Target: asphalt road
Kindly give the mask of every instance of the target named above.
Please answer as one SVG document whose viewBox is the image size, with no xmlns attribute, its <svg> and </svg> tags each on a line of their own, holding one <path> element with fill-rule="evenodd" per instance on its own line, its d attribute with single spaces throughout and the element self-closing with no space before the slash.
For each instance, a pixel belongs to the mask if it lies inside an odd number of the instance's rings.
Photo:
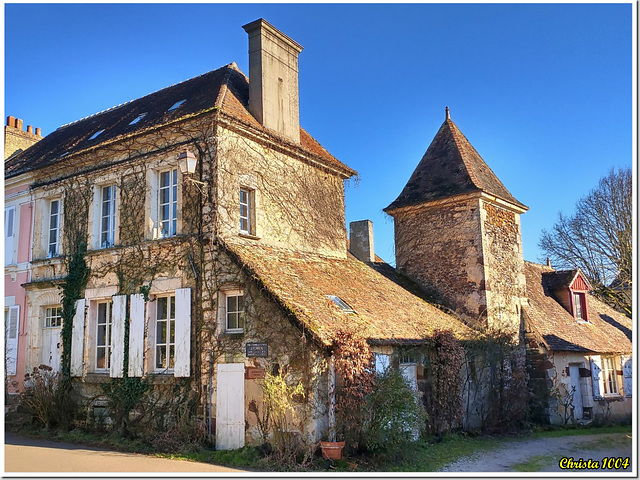
<svg viewBox="0 0 640 480">
<path fill-rule="evenodd" d="M 43 472 L 55 473 L 62 472 L 116 472 L 120 473 L 151 472 L 183 473 L 200 472 L 236 473 L 235 477 L 244 471 L 216 465 L 179 460 L 173 460 L 138 454 L 133 454 L 110 451 L 65 443 L 19 437 L 9 433 L 5 433 L 5 444 L 4 469 L 5 473 L 18 472 L 22 473 Z"/>
</svg>

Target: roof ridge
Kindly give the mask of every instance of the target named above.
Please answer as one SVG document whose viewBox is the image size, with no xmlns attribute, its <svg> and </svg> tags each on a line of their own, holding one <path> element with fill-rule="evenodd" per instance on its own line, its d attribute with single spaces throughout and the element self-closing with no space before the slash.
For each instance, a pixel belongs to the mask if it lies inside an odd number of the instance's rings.
<svg viewBox="0 0 640 480">
<path fill-rule="evenodd" d="M 159 89 L 142 96 L 108 108 L 85 117 L 62 125 L 56 129 L 56 131 L 61 129 L 78 123 L 88 119 L 96 117 L 100 115 L 124 106 L 138 100 L 146 98 L 150 96 L 184 83 L 204 76 L 227 67 L 240 71 L 234 61 L 230 63 L 209 71 Z"/>
</svg>

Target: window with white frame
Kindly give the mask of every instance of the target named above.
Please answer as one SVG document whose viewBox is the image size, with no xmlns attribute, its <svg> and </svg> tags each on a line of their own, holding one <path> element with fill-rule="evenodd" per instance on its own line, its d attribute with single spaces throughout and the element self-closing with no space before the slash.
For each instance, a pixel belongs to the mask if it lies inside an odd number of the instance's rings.
<svg viewBox="0 0 640 480">
<path fill-rule="evenodd" d="M 618 394 L 617 375 L 614 359 L 614 357 L 602 357 L 602 377 L 604 389 L 604 395 L 613 395 Z"/>
<path fill-rule="evenodd" d="M 159 173 L 158 192 L 158 237 L 161 238 L 175 236 L 177 232 L 177 169 L 164 171 Z"/>
<path fill-rule="evenodd" d="M 60 327 L 62 324 L 62 309 L 59 305 L 45 308 L 45 328 L 51 328 Z"/>
<path fill-rule="evenodd" d="M 100 247 L 103 248 L 113 246 L 115 242 L 116 205 L 116 185 L 109 185 L 101 188 L 100 197 Z"/>
<path fill-rule="evenodd" d="M 220 331 L 226 333 L 243 333 L 245 326 L 245 306 L 244 291 L 239 288 L 227 288 L 220 291 L 219 302 L 219 320 L 218 322 Z"/>
<path fill-rule="evenodd" d="M 47 257 L 53 257 L 58 256 L 60 252 L 60 230 L 61 210 L 60 212 L 61 203 L 59 199 L 49 201 L 48 223 L 47 234 Z"/>
<path fill-rule="evenodd" d="M 254 191 L 243 187 L 240 190 L 240 232 L 251 235 L 255 235 L 254 214 L 254 199 L 255 201 Z"/>
<path fill-rule="evenodd" d="M 4 229 L 5 233 L 4 239 L 5 243 L 5 266 L 10 265 L 15 263 L 14 246 L 15 248 L 15 216 L 16 210 L 14 206 L 5 208 L 5 215 L 4 219 L 5 223 Z"/>
<path fill-rule="evenodd" d="M 106 370 L 110 368 L 111 346 L 112 318 L 112 302 L 109 301 L 97 302 L 96 317 L 96 369 L 101 370 Z"/>
<path fill-rule="evenodd" d="M 156 297 L 156 303 L 155 334 L 155 370 L 166 370 L 174 368 L 175 360 L 175 320 L 176 316 L 175 301 L 175 296 Z"/>
</svg>

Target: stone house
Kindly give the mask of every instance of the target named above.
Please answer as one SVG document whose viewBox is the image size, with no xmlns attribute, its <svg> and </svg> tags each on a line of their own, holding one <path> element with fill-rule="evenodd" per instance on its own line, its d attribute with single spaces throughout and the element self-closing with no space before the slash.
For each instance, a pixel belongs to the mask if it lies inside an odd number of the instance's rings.
<svg viewBox="0 0 640 480">
<path fill-rule="evenodd" d="M 469 347 L 496 331 L 517 339 L 522 332 L 529 304 L 525 263 L 522 257 L 519 215 L 528 209 L 510 194 L 446 113 L 445 121 L 400 196 L 386 210 L 395 220 L 397 270 L 379 260 L 374 254 L 371 222 L 352 222 L 348 243 L 344 212 L 344 182 L 356 173 L 329 153 L 299 125 L 297 58 L 303 47 L 260 19 L 243 27 L 249 35 L 249 78 L 234 63 L 64 126 L 5 162 L 5 182 L 23 185 L 34 208 L 28 279 L 21 282 L 26 292 L 24 314 L 25 350 L 20 375 L 43 363 L 59 369 L 66 353 L 75 385 L 87 402 L 89 419 L 102 413 L 106 405 L 101 386 L 123 377 L 146 379 L 161 394 L 155 410 L 177 410 L 185 398 L 194 401 L 218 448 L 236 448 L 259 438 L 260 380 L 266 371 L 284 371 L 305 385 L 305 399 L 296 410 L 301 432 L 314 441 L 321 439 L 334 422 L 332 345 L 335 334 L 346 327 L 357 329 L 368 340 L 379 364 L 396 364 L 416 391 L 428 392 L 428 370 L 411 348 L 424 346 L 436 330 L 448 330 Z M 490 398 L 472 360 L 459 373 L 464 384 L 464 425 L 471 429 L 482 425 Z M 65 354 L 60 288 L 68 274 L 81 277 L 83 260 L 88 270 L 86 285 L 66 299 L 76 301 L 69 346 Z"/>
<path fill-rule="evenodd" d="M 297 409 L 302 431 L 312 440 L 320 440 L 333 421 L 331 344 L 334 334 L 347 325 L 365 335 L 382 361 L 392 355 L 416 389 L 425 372 L 415 359 L 397 357 L 398 346 L 422 343 L 437 329 L 450 330 L 461 340 L 472 340 L 477 334 L 457 317 L 421 299 L 419 289 L 402 287 L 391 267 L 375 260 L 370 222 L 354 224 L 351 245 L 360 260 L 348 251 L 344 212 L 344 181 L 357 173 L 332 156 L 299 125 L 297 59 L 302 47 L 266 22 L 261 19 L 244 26 L 249 36 L 249 79 L 232 64 L 56 129 L 35 145 L 12 157 L 5 165 L 5 181 L 27 184 L 34 212 L 30 256 L 31 277 L 21 284 L 26 291 L 24 373 L 41 364 L 63 369 L 65 350 L 76 390 L 86 399 L 89 419 L 103 414 L 106 404 L 101 387 L 116 378 L 143 378 L 166 396 L 157 399 L 156 411 L 176 409 L 183 399 L 194 400 L 219 448 L 236 448 L 259 437 L 256 413 L 261 410 L 260 378 L 268 371 L 284 370 L 305 385 L 305 400 Z M 65 299 L 75 306 L 69 340 L 65 340 L 62 303 Z M 73 293 L 61 294 L 66 277 L 81 278 L 86 271 L 86 281 Z"/>
<path fill-rule="evenodd" d="M 530 384 L 536 395 L 533 410 L 540 420 L 556 424 L 575 423 L 588 423 L 593 420 L 604 420 L 609 418 L 630 419 L 632 412 L 632 320 L 603 303 L 588 292 L 592 289 L 581 270 L 557 271 L 548 266 L 525 262 L 528 305 L 525 311 L 525 338 L 529 363 Z"/>
</svg>

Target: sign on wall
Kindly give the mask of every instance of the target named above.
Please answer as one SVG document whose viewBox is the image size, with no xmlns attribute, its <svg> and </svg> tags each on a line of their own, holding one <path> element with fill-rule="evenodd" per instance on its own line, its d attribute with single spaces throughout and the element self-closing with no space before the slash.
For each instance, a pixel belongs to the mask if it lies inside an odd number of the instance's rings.
<svg viewBox="0 0 640 480">
<path fill-rule="evenodd" d="M 268 343 L 246 343 L 246 357 L 268 357 Z"/>
</svg>

